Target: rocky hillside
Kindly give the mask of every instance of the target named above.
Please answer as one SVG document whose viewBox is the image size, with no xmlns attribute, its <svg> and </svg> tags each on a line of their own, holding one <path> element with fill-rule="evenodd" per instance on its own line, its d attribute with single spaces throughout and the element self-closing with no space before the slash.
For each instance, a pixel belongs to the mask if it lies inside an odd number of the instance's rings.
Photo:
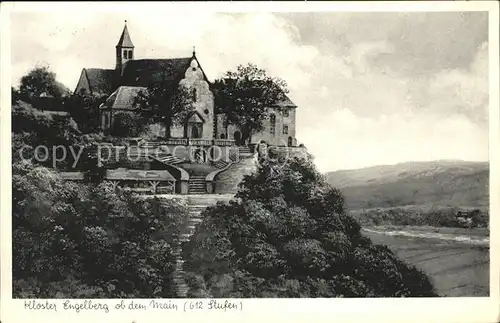
<svg viewBox="0 0 500 323">
<path fill-rule="evenodd" d="M 489 205 L 489 162 L 446 161 L 420 162 L 410 162 L 393 165 L 368 167 L 363 169 L 335 171 L 326 174 L 327 180 L 329 184 L 340 189 L 343 193 L 348 207 L 352 210 L 366 208 L 403 206 L 408 205 L 426 205 L 485 208 Z"/>
</svg>

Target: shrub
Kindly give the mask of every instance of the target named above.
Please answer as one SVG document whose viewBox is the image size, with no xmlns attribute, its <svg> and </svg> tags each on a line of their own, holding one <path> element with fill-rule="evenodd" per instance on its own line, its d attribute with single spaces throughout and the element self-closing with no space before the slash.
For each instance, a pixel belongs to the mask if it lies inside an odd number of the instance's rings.
<svg viewBox="0 0 500 323">
<path fill-rule="evenodd" d="M 148 127 L 147 120 L 137 113 L 131 112 L 115 112 L 113 115 L 113 122 L 111 130 L 111 135 L 119 137 L 134 137 L 138 136 Z"/>
<path fill-rule="evenodd" d="M 410 207 L 403 207 L 371 209 L 367 209 L 355 212 L 352 212 L 354 218 L 362 224 L 367 226 L 388 225 L 428 226 L 439 227 L 471 228 L 488 226 L 489 218 L 488 213 L 477 209 L 472 210 L 453 207 L 433 207 L 429 209 L 424 206 L 414 206 Z"/>
<path fill-rule="evenodd" d="M 37 298 L 67 297 L 104 298 L 173 297 L 172 274 L 175 264 L 173 249 L 178 242 L 179 231 L 184 225 L 185 209 L 171 200 L 145 199 L 135 195 L 115 192 L 113 186 L 105 182 L 95 186 L 62 181 L 56 172 L 43 167 L 24 162 L 13 165 L 13 288 L 15 297 L 33 296 Z"/>
<path fill-rule="evenodd" d="M 219 204 L 204 211 L 203 221 L 183 250 L 184 268 L 190 277 L 197 277 L 188 281 L 195 295 L 207 294 L 216 297 L 315 297 L 436 296 L 434 290 L 427 276 L 401 261 L 386 247 L 374 246 L 369 239 L 360 233 L 360 225 L 352 218 L 345 214 L 343 198 L 339 191 L 330 187 L 314 166 L 310 158 L 294 158 L 283 164 L 269 161 L 263 163 L 255 174 L 245 177 L 234 200 L 227 205 Z"/>
</svg>

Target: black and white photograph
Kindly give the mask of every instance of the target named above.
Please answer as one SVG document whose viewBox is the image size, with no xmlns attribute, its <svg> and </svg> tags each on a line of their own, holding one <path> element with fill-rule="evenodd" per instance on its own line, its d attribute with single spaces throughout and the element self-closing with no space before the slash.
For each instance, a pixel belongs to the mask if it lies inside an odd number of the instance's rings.
<svg viewBox="0 0 500 323">
<path fill-rule="evenodd" d="M 10 67 L 1 78 L 10 82 L 10 102 L 2 101 L 2 119 L 8 115 L 10 131 L 2 130 L 2 154 L 12 177 L 6 176 L 9 209 L 2 207 L 2 217 L 10 217 L 11 229 L 2 225 L 2 233 L 11 234 L 9 298 L 24 301 L 23 309 L 38 310 L 42 299 L 68 300 L 64 306 L 77 311 L 81 300 L 147 299 L 146 305 L 157 309 L 179 299 L 205 300 L 189 306 L 202 310 L 208 306 L 228 310 L 244 306 L 244 299 L 423 298 L 488 298 L 493 277 L 490 240 L 492 233 L 492 149 L 493 116 L 498 117 L 498 106 L 492 106 L 490 87 L 493 68 L 490 52 L 499 42 L 491 44 L 492 16 L 498 27 L 498 3 L 495 16 L 488 10 L 403 11 L 232 11 L 202 10 L 191 4 L 135 10 L 13 10 L 9 13 Z M 3 100 L 8 96 L 6 82 L 2 83 Z"/>
</svg>

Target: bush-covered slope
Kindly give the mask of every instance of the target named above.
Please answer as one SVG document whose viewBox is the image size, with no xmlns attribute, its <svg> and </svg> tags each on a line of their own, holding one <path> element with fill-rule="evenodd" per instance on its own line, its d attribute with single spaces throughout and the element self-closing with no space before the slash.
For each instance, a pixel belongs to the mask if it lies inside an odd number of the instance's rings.
<svg viewBox="0 0 500 323">
<path fill-rule="evenodd" d="M 374 245 L 361 234 L 359 224 L 345 213 L 343 197 L 339 191 L 326 184 L 323 177 L 315 168 L 310 159 L 293 159 L 285 166 L 268 162 L 262 164 L 256 173 L 245 178 L 234 200 L 228 205 L 219 204 L 204 211 L 204 219 L 189 242 L 183 247 L 184 268 L 192 297 L 376 297 L 435 296 L 429 277 L 417 269 L 402 262 L 386 247 Z"/>
<path fill-rule="evenodd" d="M 172 277 L 176 260 L 173 250 L 179 238 L 179 231 L 186 217 L 186 209 L 170 200 L 146 199 L 116 192 L 111 183 L 102 183 L 96 186 L 63 181 L 56 171 L 24 162 L 13 164 L 12 218 L 13 264 L 13 296 L 23 298 L 135 298 L 174 297 Z"/>
</svg>

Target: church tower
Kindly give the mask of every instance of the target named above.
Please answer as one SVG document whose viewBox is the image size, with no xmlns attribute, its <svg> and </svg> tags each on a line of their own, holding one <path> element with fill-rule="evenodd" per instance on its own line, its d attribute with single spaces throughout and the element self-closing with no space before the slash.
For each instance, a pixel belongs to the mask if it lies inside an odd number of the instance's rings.
<svg viewBox="0 0 500 323">
<path fill-rule="evenodd" d="M 125 25 L 122 33 L 118 43 L 116 46 L 116 69 L 120 76 L 126 63 L 126 62 L 130 60 L 134 59 L 134 46 L 131 40 L 127 27 L 127 21 L 125 21 Z"/>
</svg>

